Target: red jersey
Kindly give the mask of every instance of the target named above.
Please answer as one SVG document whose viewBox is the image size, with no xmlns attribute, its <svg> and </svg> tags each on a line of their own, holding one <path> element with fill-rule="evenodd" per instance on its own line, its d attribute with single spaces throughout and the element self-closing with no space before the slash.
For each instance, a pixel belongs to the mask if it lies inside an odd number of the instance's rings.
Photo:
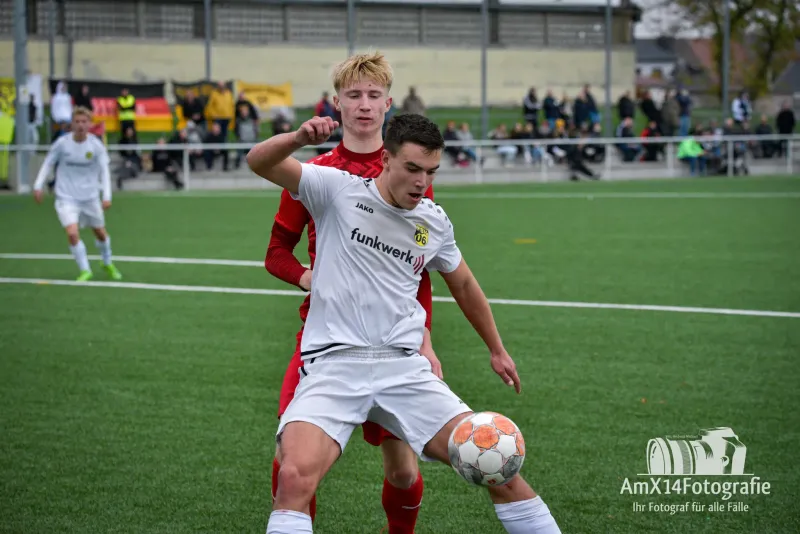
<svg viewBox="0 0 800 534">
<path fill-rule="evenodd" d="M 265 267 L 273 276 L 298 287 L 300 278 L 306 269 L 300 263 L 294 255 L 294 249 L 300 240 L 304 229 L 308 226 L 308 252 L 310 260 L 310 269 L 314 268 L 315 257 L 316 233 L 315 226 L 310 214 L 300 201 L 292 199 L 287 191 L 283 190 L 278 211 L 276 215 L 265 259 Z M 339 169 L 364 178 L 376 178 L 383 171 L 382 158 L 382 149 L 372 153 L 364 154 L 355 153 L 347 149 L 341 143 L 329 152 L 311 159 L 309 163 Z M 431 329 L 432 298 L 430 278 L 427 272 L 423 271 L 417 298 L 426 312 L 426 328 Z M 301 320 L 305 323 L 310 305 L 310 294 L 304 300 L 299 310 Z M 433 200 L 433 190 L 432 185 L 424 195 Z"/>
</svg>

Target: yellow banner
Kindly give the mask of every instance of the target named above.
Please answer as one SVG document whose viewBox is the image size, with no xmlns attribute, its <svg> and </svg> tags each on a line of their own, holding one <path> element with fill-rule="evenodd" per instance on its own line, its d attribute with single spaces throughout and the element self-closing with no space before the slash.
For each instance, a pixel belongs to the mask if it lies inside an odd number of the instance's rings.
<svg viewBox="0 0 800 534">
<path fill-rule="evenodd" d="M 273 107 L 292 107 L 293 103 L 291 83 L 288 82 L 281 85 L 259 84 L 246 82 L 240 80 L 236 81 L 237 93 L 241 94 L 245 94 L 246 98 L 256 107 L 262 110 L 268 110 Z"/>
<path fill-rule="evenodd" d="M 15 101 L 16 95 L 15 80 L 12 78 L 0 78 L 0 112 L 10 115 L 15 115 Z"/>
</svg>

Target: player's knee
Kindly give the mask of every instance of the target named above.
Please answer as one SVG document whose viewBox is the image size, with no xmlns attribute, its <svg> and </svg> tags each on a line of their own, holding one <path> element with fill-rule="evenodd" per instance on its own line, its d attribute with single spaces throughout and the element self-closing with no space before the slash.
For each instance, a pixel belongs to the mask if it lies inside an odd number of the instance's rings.
<svg viewBox="0 0 800 534">
<path fill-rule="evenodd" d="M 79 233 L 75 232 L 67 232 L 67 237 L 69 244 L 73 246 L 77 245 L 80 240 L 80 236 Z"/>
<path fill-rule="evenodd" d="M 499 486 L 489 486 L 488 490 L 492 500 L 495 504 L 499 504 L 515 502 L 536 498 L 536 494 L 523 478 L 518 473 L 506 484 Z"/>
<path fill-rule="evenodd" d="M 406 489 L 412 486 L 416 481 L 419 475 L 418 467 L 415 461 L 412 463 L 407 465 L 388 467 L 385 470 L 385 476 L 388 482 L 394 487 L 402 489 Z"/>
<path fill-rule="evenodd" d="M 284 498 L 294 500 L 310 500 L 316 490 L 316 478 L 311 474 L 306 472 L 291 461 L 288 462 L 284 461 L 281 465 L 278 477 L 278 498 Z"/>
</svg>

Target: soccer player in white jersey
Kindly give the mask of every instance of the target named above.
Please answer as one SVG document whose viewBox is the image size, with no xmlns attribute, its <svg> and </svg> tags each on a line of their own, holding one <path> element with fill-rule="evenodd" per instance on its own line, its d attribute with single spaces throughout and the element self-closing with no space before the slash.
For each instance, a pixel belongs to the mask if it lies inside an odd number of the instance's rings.
<svg viewBox="0 0 800 534">
<path fill-rule="evenodd" d="M 93 276 L 89 262 L 86 247 L 80 238 L 79 227 L 90 226 L 95 234 L 97 247 L 100 252 L 107 274 L 114 280 L 120 280 L 122 275 L 112 262 L 111 240 L 105 227 L 104 210 L 111 208 L 111 189 L 108 152 L 101 140 L 89 132 L 92 116 L 87 108 L 79 107 L 72 112 L 71 132 L 59 138 L 51 147 L 40 169 L 34 185 L 34 197 L 37 203 L 41 203 L 43 198 L 43 187 L 48 176 L 56 165 L 55 208 L 60 222 L 66 233 L 70 250 L 78 265 L 80 272 L 77 281 L 89 281 Z M 98 189 L 102 190 L 102 205 L 98 195 Z"/>
<path fill-rule="evenodd" d="M 515 365 L 503 346 L 487 300 L 456 246 L 453 227 L 443 210 L 423 196 L 438 169 L 444 142 L 436 125 L 420 115 L 398 115 L 391 120 L 384 142 L 383 171 L 375 180 L 366 180 L 343 171 L 299 162 L 290 156 L 301 147 L 323 143 L 337 126 L 330 118 L 316 117 L 304 123 L 297 132 L 278 135 L 255 146 L 247 156 L 251 170 L 289 191 L 307 207 L 317 225 L 317 257 L 311 285 L 311 304 L 301 344 L 302 376 L 293 400 L 281 418 L 277 434 L 283 456 L 274 506 L 266 534 L 312 533 L 309 503 L 319 483 L 343 451 L 355 427 L 370 419 L 406 442 L 422 460 L 437 460 L 449 465 L 448 438 L 457 423 L 472 412 L 432 371 L 430 362 L 418 353 L 423 339 L 425 312 L 415 298 L 422 269 L 439 270 L 460 308 L 489 349 L 491 366 L 504 382 L 519 392 L 520 384 Z M 554 534 L 560 531 L 547 506 L 518 474 L 505 486 L 488 488 L 499 520 L 510 534 Z"/>
</svg>

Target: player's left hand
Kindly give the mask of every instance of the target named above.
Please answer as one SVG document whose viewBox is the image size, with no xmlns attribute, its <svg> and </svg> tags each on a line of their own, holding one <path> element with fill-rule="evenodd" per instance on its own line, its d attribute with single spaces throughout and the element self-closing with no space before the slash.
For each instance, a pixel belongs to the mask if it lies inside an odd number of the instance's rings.
<svg viewBox="0 0 800 534">
<path fill-rule="evenodd" d="M 509 387 L 513 386 L 518 394 L 521 392 L 521 383 L 517 372 L 515 363 L 505 349 L 503 349 L 499 352 L 491 354 L 491 364 L 492 368 Z"/>
<path fill-rule="evenodd" d="M 103 210 L 108 210 L 111 206 L 111 201 L 105 200 L 101 202 L 103 203 L 102 204 Z"/>
</svg>

